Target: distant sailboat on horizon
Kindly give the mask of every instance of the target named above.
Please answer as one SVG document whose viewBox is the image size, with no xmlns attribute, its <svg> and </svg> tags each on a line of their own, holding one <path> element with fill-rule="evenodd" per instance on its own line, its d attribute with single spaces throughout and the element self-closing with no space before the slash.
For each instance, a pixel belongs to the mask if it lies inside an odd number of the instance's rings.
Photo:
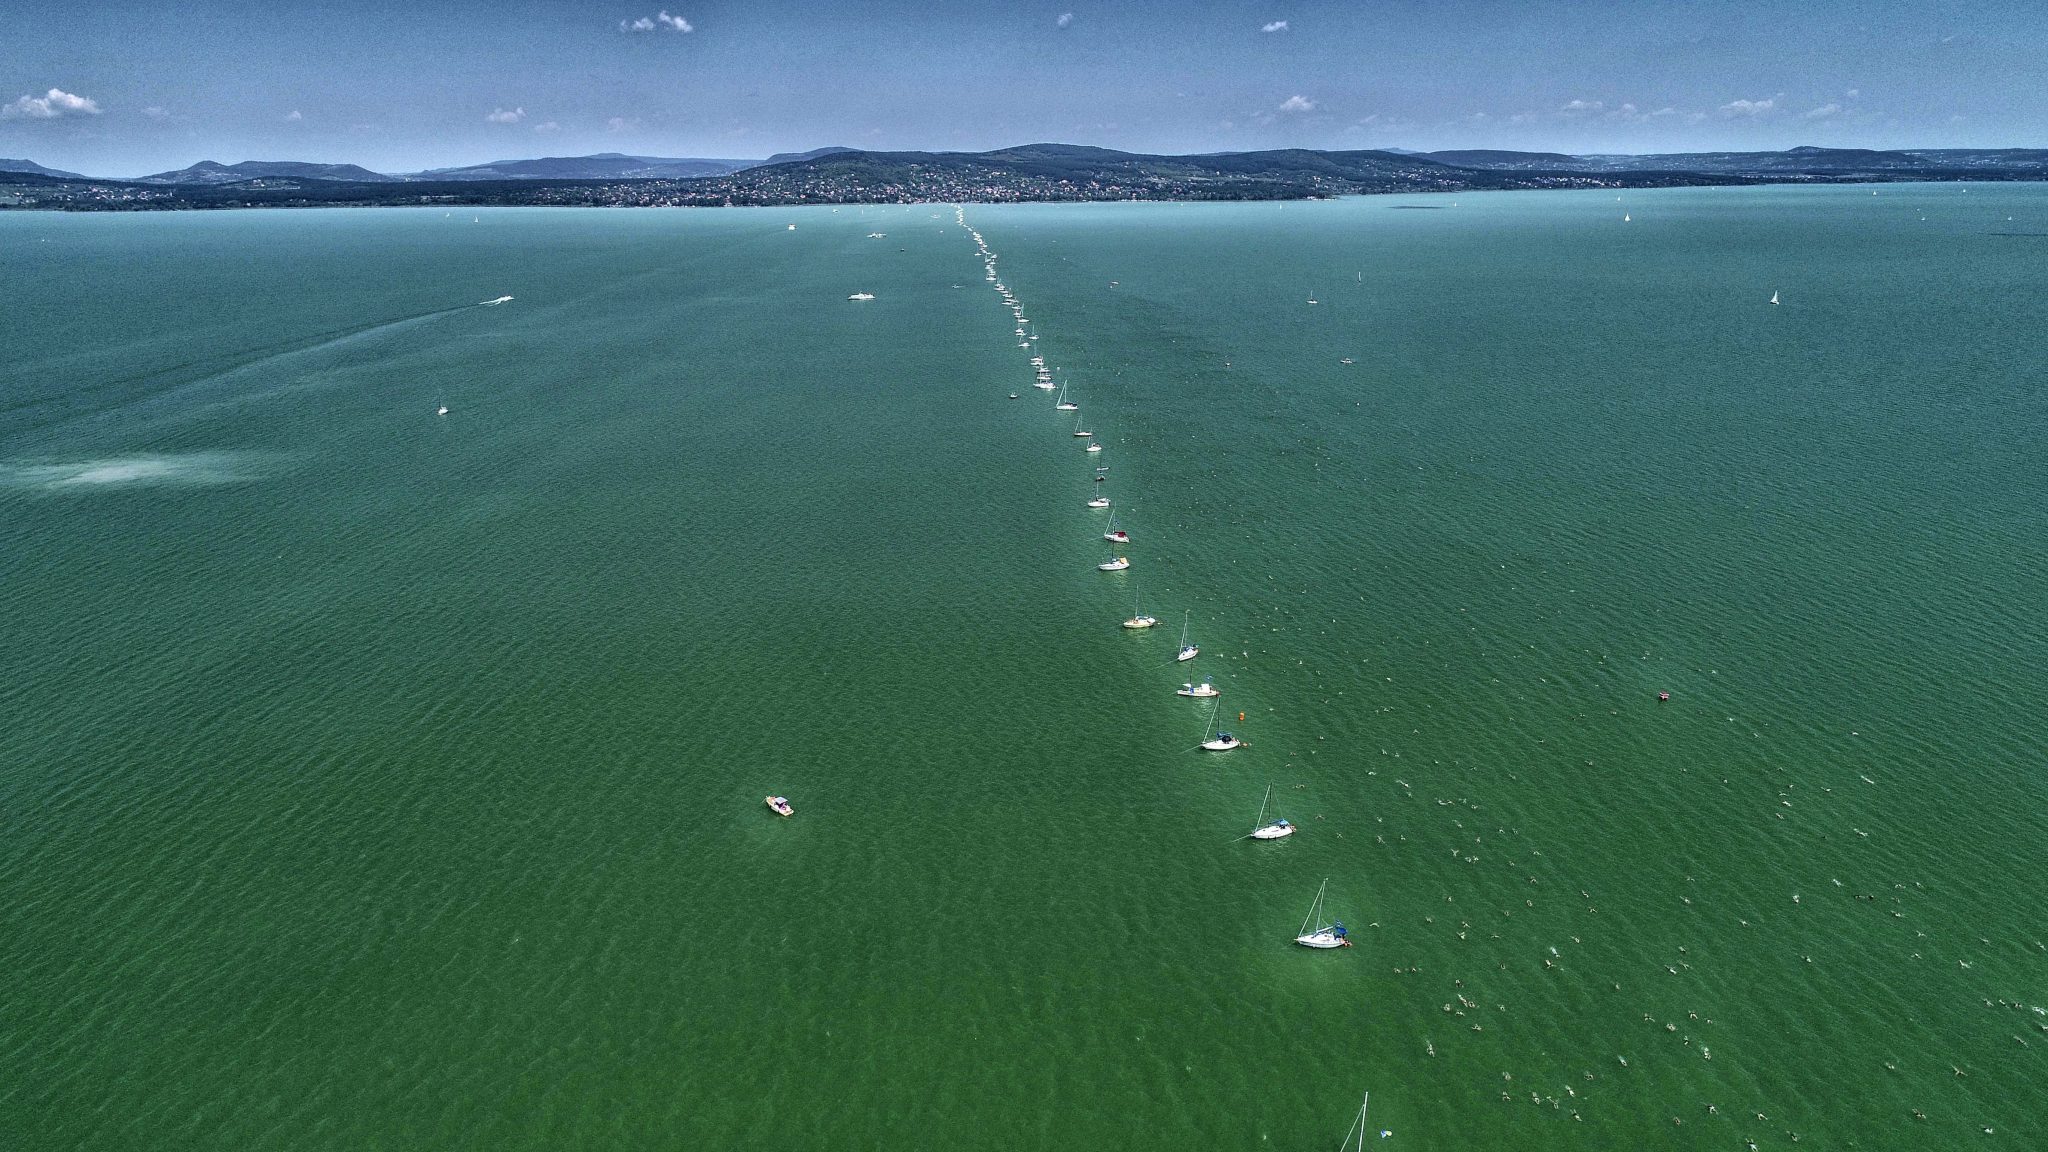
<svg viewBox="0 0 2048 1152">
<path fill-rule="evenodd" d="M 1769 302 L 1772 305 L 1776 305 L 1780 304 L 1779 294 L 1778 290 L 1774 290 Z"/>
</svg>

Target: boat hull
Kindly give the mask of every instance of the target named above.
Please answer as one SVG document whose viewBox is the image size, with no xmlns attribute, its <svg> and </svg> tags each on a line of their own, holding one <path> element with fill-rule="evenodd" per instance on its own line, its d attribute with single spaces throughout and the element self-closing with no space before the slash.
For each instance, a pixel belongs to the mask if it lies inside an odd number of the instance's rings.
<svg viewBox="0 0 2048 1152">
<path fill-rule="evenodd" d="M 1336 949 L 1348 946 L 1348 941 L 1329 932 L 1320 932 L 1296 937 L 1294 942 L 1303 947 L 1320 950 Z"/>
<path fill-rule="evenodd" d="M 1293 825 L 1282 827 L 1269 826 L 1260 828 L 1251 834 L 1252 838 L 1262 840 L 1271 840 L 1283 838 L 1290 836 L 1296 831 Z"/>
</svg>

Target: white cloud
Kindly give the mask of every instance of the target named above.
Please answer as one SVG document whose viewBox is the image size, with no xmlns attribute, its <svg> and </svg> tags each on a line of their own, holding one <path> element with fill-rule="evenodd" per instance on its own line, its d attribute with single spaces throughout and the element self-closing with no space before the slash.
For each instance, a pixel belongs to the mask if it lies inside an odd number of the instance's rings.
<svg viewBox="0 0 2048 1152">
<path fill-rule="evenodd" d="M 151 106 L 143 108 L 143 114 L 153 120 L 162 120 L 171 118 L 171 113 L 166 109 L 160 106 Z"/>
<path fill-rule="evenodd" d="M 1059 28 L 1065 28 L 1071 25 L 1075 18 L 1073 12 L 1065 12 L 1058 15 L 1056 19 L 1056 26 Z"/>
<path fill-rule="evenodd" d="M 1279 111 L 1289 113 L 1303 113 L 1315 110 L 1318 106 L 1318 102 L 1297 94 L 1290 97 L 1279 105 Z"/>
<path fill-rule="evenodd" d="M 1836 102 L 1832 102 L 1810 110 L 1802 114 L 1802 118 L 1810 120 L 1828 118 L 1841 114 L 1844 110 L 1842 105 Z"/>
<path fill-rule="evenodd" d="M 24 95 L 12 102 L 0 106 L 0 119 L 51 119 L 74 114 L 99 115 L 103 111 L 95 100 L 62 91 L 53 87 L 42 97 Z"/>
<path fill-rule="evenodd" d="M 1569 115 L 1576 115 L 1594 113 L 1602 110 L 1606 107 L 1603 101 L 1595 100 L 1573 99 L 1561 107 L 1560 112 Z"/>
<path fill-rule="evenodd" d="M 640 122 L 636 119 L 631 119 L 623 117 L 612 117 L 607 122 L 607 132 L 619 133 L 637 127 Z"/>
<path fill-rule="evenodd" d="M 554 121 L 546 121 L 533 126 L 533 131 L 541 134 L 552 133 L 558 131 L 560 127 L 558 123 Z"/>
<path fill-rule="evenodd" d="M 523 106 L 510 110 L 498 108 L 485 117 L 486 121 L 495 124 L 515 124 L 526 118 Z"/>
<path fill-rule="evenodd" d="M 1775 97 L 1759 100 L 1737 99 L 1721 106 L 1719 110 L 1722 115 L 1731 117 L 1740 116 L 1758 117 L 1771 113 L 1775 107 Z"/>
<path fill-rule="evenodd" d="M 304 118 L 301 112 L 297 110 L 293 110 L 284 116 L 282 119 L 288 122 L 298 122 L 303 120 Z"/>
<path fill-rule="evenodd" d="M 1847 98 L 1853 99 L 1860 96 L 1860 89 L 1852 88 L 1845 91 L 1844 96 Z"/>
<path fill-rule="evenodd" d="M 1273 33 L 1282 32 L 1288 30 L 1290 24 L 1285 20 L 1279 20 L 1263 25 L 1260 30 L 1264 33 Z"/>
<path fill-rule="evenodd" d="M 659 30 L 665 30 L 676 33 L 689 33 L 695 31 L 694 26 L 681 16 L 675 16 L 662 9 L 655 17 L 643 17 L 631 20 L 622 20 L 619 25 L 621 31 L 633 33 L 650 33 Z"/>
</svg>

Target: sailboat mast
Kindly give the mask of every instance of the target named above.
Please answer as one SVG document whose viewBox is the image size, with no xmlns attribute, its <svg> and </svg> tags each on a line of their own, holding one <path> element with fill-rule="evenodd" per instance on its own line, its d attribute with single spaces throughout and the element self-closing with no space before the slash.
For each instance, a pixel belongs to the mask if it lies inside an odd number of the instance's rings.
<svg viewBox="0 0 2048 1152">
<path fill-rule="evenodd" d="M 1301 930 L 1297 935 L 1304 936 L 1308 934 L 1309 926 L 1317 917 L 1317 912 L 1321 905 L 1327 884 L 1326 877 L 1319 889 L 1308 916 L 1305 920 Z"/>
</svg>

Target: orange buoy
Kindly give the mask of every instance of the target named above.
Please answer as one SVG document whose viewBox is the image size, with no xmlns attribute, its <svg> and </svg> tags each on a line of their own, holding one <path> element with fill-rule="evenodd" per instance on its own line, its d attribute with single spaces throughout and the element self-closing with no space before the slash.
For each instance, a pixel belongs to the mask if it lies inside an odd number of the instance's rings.
<svg viewBox="0 0 2048 1152">
<path fill-rule="evenodd" d="M 1239 714 L 1239 722 L 1241 723 L 1245 721 L 1245 713 L 1241 711 Z"/>
</svg>

